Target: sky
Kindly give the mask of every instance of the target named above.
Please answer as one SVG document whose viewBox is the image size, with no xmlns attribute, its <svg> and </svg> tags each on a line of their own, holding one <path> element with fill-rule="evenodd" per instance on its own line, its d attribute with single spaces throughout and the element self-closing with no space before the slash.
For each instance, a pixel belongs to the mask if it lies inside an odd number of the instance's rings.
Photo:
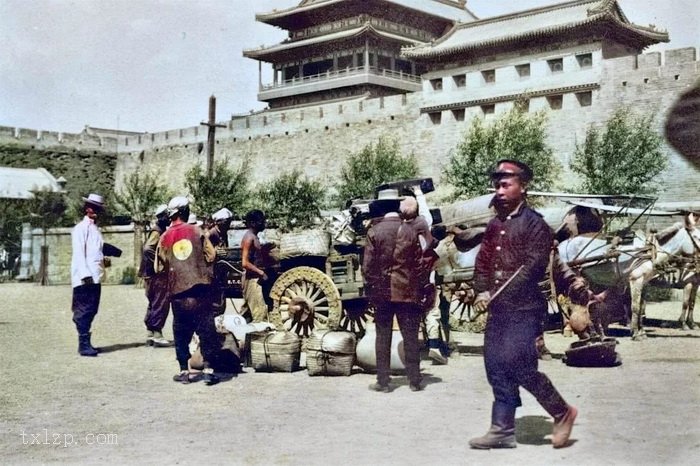
<svg viewBox="0 0 700 466">
<path fill-rule="evenodd" d="M 242 50 L 281 42 L 286 36 L 285 31 L 255 21 L 255 14 L 297 5 L 301 0 L 0 0 L 0 125 L 54 131 L 78 133 L 87 125 L 94 127 L 153 132 L 194 126 L 207 119 L 209 95 L 217 96 L 217 121 L 226 121 L 233 115 L 264 108 L 265 104 L 257 101 L 258 62 L 242 57 Z M 700 3 L 696 0 L 618 0 L 630 21 L 642 25 L 653 24 L 670 32 L 671 43 L 652 47 L 648 51 L 691 46 L 700 48 Z M 467 0 L 468 9 L 483 18 L 561 2 L 554 0 Z M 263 64 L 264 84 L 271 81 L 270 64 Z"/>
</svg>

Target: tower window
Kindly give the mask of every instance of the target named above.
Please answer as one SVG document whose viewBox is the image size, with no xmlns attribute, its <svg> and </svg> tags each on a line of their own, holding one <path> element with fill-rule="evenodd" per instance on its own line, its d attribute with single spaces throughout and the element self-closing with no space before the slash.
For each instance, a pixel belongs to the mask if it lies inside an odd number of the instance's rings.
<svg viewBox="0 0 700 466">
<path fill-rule="evenodd" d="M 530 77 L 530 64 L 524 64 L 520 65 L 516 65 L 515 67 L 518 74 L 520 78 L 525 78 Z"/>
<path fill-rule="evenodd" d="M 593 54 L 590 53 L 586 54 L 581 54 L 576 56 L 577 61 L 581 69 L 591 68 L 593 63 L 592 59 L 592 55 Z"/>
<path fill-rule="evenodd" d="M 482 71 L 482 74 L 483 82 L 487 84 L 492 84 L 496 82 L 496 73 L 494 69 L 490 69 L 492 70 L 486 70 Z"/>
<path fill-rule="evenodd" d="M 558 59 L 554 59 L 550 60 L 547 61 L 549 68 L 552 73 L 558 73 L 563 71 L 563 59 L 559 58 Z"/>
</svg>

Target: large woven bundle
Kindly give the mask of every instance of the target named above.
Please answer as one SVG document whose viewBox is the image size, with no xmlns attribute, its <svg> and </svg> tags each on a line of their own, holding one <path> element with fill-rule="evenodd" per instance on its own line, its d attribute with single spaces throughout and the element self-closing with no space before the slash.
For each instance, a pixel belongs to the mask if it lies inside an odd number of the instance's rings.
<svg viewBox="0 0 700 466">
<path fill-rule="evenodd" d="M 329 255 L 330 249 L 330 233 L 323 230 L 303 230 L 303 231 L 287 233 L 282 234 L 280 239 L 279 258 L 283 259 L 300 256 L 325 256 Z"/>
<path fill-rule="evenodd" d="M 350 332 L 325 330 L 315 330 L 309 338 L 307 342 L 306 355 L 306 361 L 308 372 L 310 376 L 319 375 L 325 375 L 332 376 L 336 375 L 349 376 L 351 373 L 355 358 L 355 351 L 357 342 L 355 334 Z"/>
<path fill-rule="evenodd" d="M 250 365 L 257 371 L 266 371 L 291 372 L 299 369 L 301 348 L 301 340 L 295 333 L 289 332 L 254 332 L 247 335 L 250 340 Z"/>
</svg>

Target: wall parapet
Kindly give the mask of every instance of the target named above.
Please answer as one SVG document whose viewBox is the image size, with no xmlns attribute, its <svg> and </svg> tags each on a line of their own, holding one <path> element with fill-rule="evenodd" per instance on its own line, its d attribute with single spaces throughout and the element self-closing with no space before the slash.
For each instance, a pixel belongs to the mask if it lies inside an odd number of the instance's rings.
<svg viewBox="0 0 700 466">
<path fill-rule="evenodd" d="M 31 148 L 45 149 L 58 147 L 71 148 L 81 150 L 90 150 L 98 152 L 109 152 L 116 153 L 118 141 L 116 138 L 102 137 L 86 134 L 85 132 L 79 133 L 71 133 L 51 131 L 5 126 L 0 126 L 0 144 L 8 144 L 24 146 Z"/>
</svg>

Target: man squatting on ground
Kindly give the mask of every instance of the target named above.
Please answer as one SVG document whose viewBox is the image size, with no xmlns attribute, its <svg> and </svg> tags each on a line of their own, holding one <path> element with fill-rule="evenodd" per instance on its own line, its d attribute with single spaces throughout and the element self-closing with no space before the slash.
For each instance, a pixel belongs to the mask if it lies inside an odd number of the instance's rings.
<svg viewBox="0 0 700 466">
<path fill-rule="evenodd" d="M 175 197 L 168 203 L 168 212 L 172 225 L 161 237 L 158 245 L 155 266 L 156 273 L 164 269 L 167 273 L 169 290 L 173 314 L 173 328 L 176 355 L 180 368 L 180 373 L 173 377 L 174 381 L 186 384 L 204 378 L 208 384 L 218 383 L 219 378 L 214 374 L 190 375 L 188 368 L 188 362 L 190 358 L 189 344 L 195 331 L 199 335 L 201 348 L 204 359 L 215 372 L 222 370 L 224 361 L 220 361 L 222 341 L 216 330 L 211 302 L 211 288 L 212 270 L 211 265 L 215 257 L 214 249 L 200 227 L 186 223 L 189 216 L 189 203 L 186 197 Z"/>
<path fill-rule="evenodd" d="M 156 273 L 154 267 L 157 246 L 162 235 L 165 231 L 170 222 L 167 210 L 167 205 L 163 204 L 155 209 L 155 220 L 152 225 L 142 251 L 142 257 L 138 274 L 144 278 L 146 296 L 148 303 L 144 321 L 147 331 L 147 338 L 146 342 L 148 346 L 163 347 L 170 346 L 171 342 L 163 337 L 162 330 L 166 322 L 169 313 L 170 303 L 168 292 L 168 273 L 164 270 Z"/>
<path fill-rule="evenodd" d="M 371 303 L 375 306 L 377 382 L 369 386 L 371 390 L 387 393 L 391 391 L 390 380 L 390 365 L 393 318 L 396 316 L 404 343 L 406 373 L 411 391 L 421 391 L 420 352 L 418 337 L 419 327 L 423 314 L 420 304 L 424 285 L 427 281 L 427 274 L 421 273 L 423 252 L 416 229 L 402 220 L 399 215 L 399 197 L 396 188 L 379 191 L 378 198 L 369 205 L 374 222 L 367 235 L 363 266 L 365 289 Z"/>
<path fill-rule="evenodd" d="M 104 201 L 101 195 L 92 193 L 84 200 L 83 209 L 85 216 L 71 231 L 72 247 L 71 274 L 73 323 L 75 323 L 79 338 L 78 353 L 82 356 L 96 357 L 99 351 L 91 345 L 91 325 L 98 311 L 101 294 L 101 281 L 104 276 L 103 236 L 95 223 L 98 215 L 104 212 Z"/>
<path fill-rule="evenodd" d="M 501 160 L 491 176 L 496 192 L 492 202 L 497 214 L 488 224 L 475 264 L 474 287 L 477 294 L 475 305 L 478 312 L 489 310 L 484 339 L 484 358 L 487 377 L 494 394 L 491 427 L 485 435 L 468 441 L 473 449 L 515 448 L 515 410 L 522 403 L 519 394 L 520 385 L 528 390 L 554 419 L 552 443 L 555 448 L 566 447 L 577 413 L 577 409 L 567 404 L 546 375 L 538 371 L 536 340 L 541 333 L 547 305 L 538 285 L 545 275 L 554 234 L 542 217 L 528 206 L 526 200 L 527 183 L 532 179 L 532 171 L 525 163 L 511 160 Z"/>
</svg>

